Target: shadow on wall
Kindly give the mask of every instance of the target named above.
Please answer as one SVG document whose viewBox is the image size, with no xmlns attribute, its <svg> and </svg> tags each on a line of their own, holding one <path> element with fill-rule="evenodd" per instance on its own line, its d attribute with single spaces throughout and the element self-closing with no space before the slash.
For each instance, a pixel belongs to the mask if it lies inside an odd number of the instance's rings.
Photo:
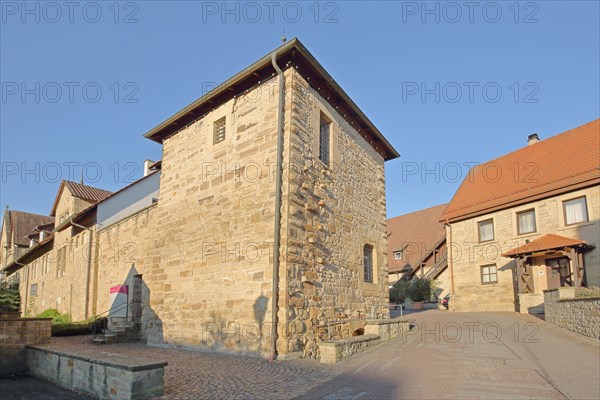
<svg viewBox="0 0 600 400">
<path fill-rule="evenodd" d="M 586 241 L 587 244 L 593 246 L 594 248 L 583 253 L 583 278 L 584 286 L 595 286 L 600 287 L 600 268 L 597 267 L 600 263 L 600 219 L 592 219 L 589 223 L 580 225 L 576 230 L 575 236 Z M 588 214 L 598 214 L 600 210 L 589 210 Z M 591 208 L 591 203 L 587 205 Z"/>
<path fill-rule="evenodd" d="M 511 277 L 512 281 L 513 293 L 514 311 L 519 311 L 518 283 L 518 277 L 516 267 L 517 269 L 517 265 L 515 260 L 511 260 L 498 268 L 498 271 L 502 271 L 502 272 L 510 270 L 512 274 Z"/>
<path fill-rule="evenodd" d="M 147 341 L 150 336 L 153 341 L 161 343 L 163 339 L 163 328 L 162 321 L 150 306 L 150 301 L 151 293 L 149 288 L 143 280 L 143 276 L 139 272 L 133 263 L 122 285 L 112 286 L 110 296 L 110 308 L 108 314 L 108 323 L 110 327 L 116 322 L 125 320 L 133 323 L 133 327 L 136 331 L 139 338 Z"/>
<path fill-rule="evenodd" d="M 199 344 L 202 349 L 219 352 L 234 352 L 238 354 L 257 356 L 268 355 L 270 344 L 270 325 L 265 323 L 266 316 L 270 299 L 261 293 L 255 300 L 252 306 L 254 322 L 242 323 L 238 321 L 226 320 L 219 311 L 212 311 L 210 315 L 210 321 L 202 322 L 201 328 Z"/>
</svg>

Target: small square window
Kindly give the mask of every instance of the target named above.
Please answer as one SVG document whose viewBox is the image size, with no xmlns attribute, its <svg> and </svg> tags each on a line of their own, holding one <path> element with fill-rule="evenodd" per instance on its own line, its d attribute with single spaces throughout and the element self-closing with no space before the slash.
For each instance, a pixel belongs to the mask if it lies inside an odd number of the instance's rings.
<svg viewBox="0 0 600 400">
<path fill-rule="evenodd" d="M 497 283 L 497 268 L 495 264 L 491 265 L 486 265 L 481 267 L 481 283 L 484 284 L 488 284 Z"/>
<path fill-rule="evenodd" d="M 536 232 L 536 223 L 535 210 L 528 210 L 521 212 L 517 213 L 517 230 L 519 235 Z"/>
<path fill-rule="evenodd" d="M 489 220 L 483 221 L 478 223 L 479 242 L 483 242 L 490 241 L 494 240 L 494 232 L 493 221 L 494 220 L 490 219 Z"/>
<path fill-rule="evenodd" d="M 224 141 L 226 136 L 226 118 L 224 117 L 214 122 L 214 126 L 213 139 L 213 144 L 216 144 Z"/>
<path fill-rule="evenodd" d="M 563 202 L 563 208 L 565 221 L 565 225 L 569 225 L 588 221 L 588 215 L 587 211 L 586 196 L 581 197 L 566 201 Z"/>
<path fill-rule="evenodd" d="M 402 251 L 397 251 L 395 252 L 394 253 L 394 259 L 397 260 L 401 260 L 402 258 Z"/>
</svg>

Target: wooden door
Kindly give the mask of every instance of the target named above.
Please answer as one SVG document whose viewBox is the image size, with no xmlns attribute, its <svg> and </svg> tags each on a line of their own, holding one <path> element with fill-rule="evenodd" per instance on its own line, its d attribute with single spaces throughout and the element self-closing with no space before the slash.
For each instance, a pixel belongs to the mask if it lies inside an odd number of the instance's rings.
<svg viewBox="0 0 600 400">
<path fill-rule="evenodd" d="M 570 263 L 568 257 L 562 257 L 560 258 L 547 259 L 546 262 L 547 275 L 548 289 L 555 289 L 561 287 L 567 286 L 571 286 L 570 271 L 569 267 Z"/>
</svg>

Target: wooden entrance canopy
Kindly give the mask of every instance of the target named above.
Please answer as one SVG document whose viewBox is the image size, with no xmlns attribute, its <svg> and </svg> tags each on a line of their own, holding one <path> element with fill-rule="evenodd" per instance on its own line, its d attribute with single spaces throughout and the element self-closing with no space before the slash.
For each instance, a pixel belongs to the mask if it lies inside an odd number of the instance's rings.
<svg viewBox="0 0 600 400">
<path fill-rule="evenodd" d="M 584 273 L 583 253 L 588 250 L 593 249 L 594 247 L 579 239 L 570 238 L 553 234 L 546 234 L 530 242 L 512 249 L 502 254 L 503 257 L 512 258 L 516 260 L 518 287 L 519 293 L 534 293 L 533 278 L 531 271 L 531 266 L 528 262 L 531 257 L 551 257 L 561 255 L 568 257 L 570 262 L 570 271 L 574 287 L 579 287 L 583 285 Z"/>
</svg>

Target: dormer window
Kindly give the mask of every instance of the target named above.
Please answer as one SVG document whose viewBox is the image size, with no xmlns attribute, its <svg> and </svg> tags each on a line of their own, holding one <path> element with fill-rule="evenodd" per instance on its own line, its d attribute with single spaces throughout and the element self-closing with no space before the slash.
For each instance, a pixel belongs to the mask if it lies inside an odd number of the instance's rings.
<svg viewBox="0 0 600 400">
<path fill-rule="evenodd" d="M 394 259 L 397 260 L 401 260 L 403 255 L 402 252 L 403 251 L 395 251 L 394 254 Z"/>
</svg>

